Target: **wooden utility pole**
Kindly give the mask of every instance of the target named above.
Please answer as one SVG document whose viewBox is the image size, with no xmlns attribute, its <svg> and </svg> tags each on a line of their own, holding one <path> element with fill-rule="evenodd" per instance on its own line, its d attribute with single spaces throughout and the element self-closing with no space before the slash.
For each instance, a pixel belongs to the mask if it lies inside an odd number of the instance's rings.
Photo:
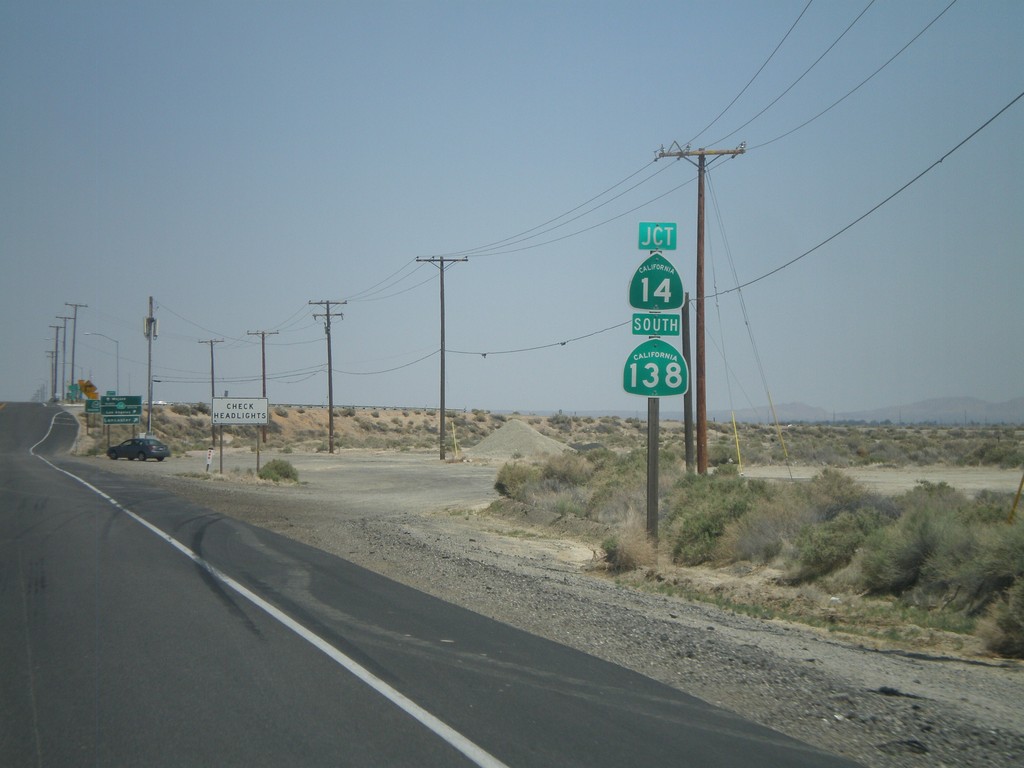
<svg viewBox="0 0 1024 768">
<path fill-rule="evenodd" d="M 325 313 L 314 313 L 313 318 L 323 317 L 325 321 L 325 332 L 327 347 L 328 379 L 329 436 L 329 453 L 334 453 L 334 416 L 332 351 L 331 336 L 331 323 L 332 317 L 344 318 L 342 312 L 331 312 L 331 305 L 342 305 L 348 303 L 344 301 L 319 300 L 321 301 L 309 301 L 309 305 L 319 305 L 325 308 Z"/>
<path fill-rule="evenodd" d="M 692 473 L 694 469 L 694 436 L 693 413 L 693 388 L 688 386 L 684 396 L 684 423 L 685 461 L 687 472 Z M 689 313 L 689 292 L 685 292 L 683 306 L 681 312 L 682 353 L 688 367 L 692 366 L 692 361 L 690 343 L 691 327 Z"/>
<path fill-rule="evenodd" d="M 144 336 L 147 340 L 147 418 L 146 435 L 152 435 L 153 389 L 152 362 L 152 343 L 157 335 L 157 324 L 154 314 L 154 299 L 150 295 L 148 303 L 148 313 L 144 321 Z"/>
<path fill-rule="evenodd" d="M 446 406 L 445 399 L 445 306 L 444 273 L 447 265 L 456 262 L 465 262 L 469 259 L 465 257 L 458 258 L 430 257 L 432 258 L 417 258 L 417 261 L 435 264 L 439 268 L 440 280 L 440 411 L 439 434 L 439 452 L 441 461 L 445 461 L 446 456 L 445 443 L 446 438 L 445 429 Z"/>
<path fill-rule="evenodd" d="M 271 335 L 277 335 L 278 331 L 247 331 L 247 335 L 259 335 L 261 339 L 262 378 L 262 397 L 267 398 L 266 373 L 266 355 L 265 350 L 266 340 L 266 336 Z M 263 443 L 267 443 L 267 427 L 265 423 L 262 427 L 262 439 Z"/>
<path fill-rule="evenodd" d="M 52 354 L 52 369 L 51 373 L 52 387 L 51 398 L 52 402 L 57 402 L 57 375 L 58 353 L 58 345 L 61 326 L 57 325 L 50 325 L 49 327 L 55 330 L 54 343 L 54 348 Z"/>
<path fill-rule="evenodd" d="M 71 375 L 73 384 L 77 381 L 75 378 L 75 354 L 77 330 L 77 314 L 79 308 L 87 308 L 89 305 L 64 302 L 65 305 L 73 308 L 72 325 L 72 342 L 71 365 Z M 76 389 L 78 395 L 73 399 L 77 402 L 82 394 Z"/>
<path fill-rule="evenodd" d="M 204 344 L 209 344 L 210 348 L 211 393 L 211 409 L 213 406 L 213 402 L 215 398 L 215 379 L 214 356 L 214 350 L 213 345 L 217 343 L 222 343 L 224 339 L 211 339 L 207 340 L 201 340 L 197 343 Z M 216 446 L 216 426 L 212 424 L 211 418 L 211 426 L 212 446 Z"/>
<path fill-rule="evenodd" d="M 56 318 L 63 321 L 60 361 L 61 379 L 60 395 L 59 400 L 63 403 L 67 398 L 67 384 L 66 380 L 67 362 L 67 321 L 73 319 L 69 316 L 56 316 Z"/>
<path fill-rule="evenodd" d="M 691 150 L 689 145 L 685 148 L 680 148 L 677 142 L 673 142 L 668 150 L 660 149 L 656 154 L 656 159 L 668 157 L 685 158 L 698 168 L 696 283 L 696 412 L 696 426 L 697 472 L 705 475 L 707 471 L 707 425 L 706 402 L 705 336 L 704 291 L 704 230 L 705 226 L 704 201 L 706 158 L 711 155 L 712 161 L 724 156 L 736 156 L 746 152 L 746 142 L 741 143 L 736 149 L 720 150 L 703 148 Z M 690 157 L 697 157 L 698 161 L 694 163 Z"/>
</svg>

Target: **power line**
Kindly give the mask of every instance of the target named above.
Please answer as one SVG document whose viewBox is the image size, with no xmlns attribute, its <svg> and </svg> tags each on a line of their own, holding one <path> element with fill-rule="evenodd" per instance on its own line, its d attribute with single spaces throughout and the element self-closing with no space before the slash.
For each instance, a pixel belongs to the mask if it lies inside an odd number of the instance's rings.
<svg viewBox="0 0 1024 768">
<path fill-rule="evenodd" d="M 734 292 L 765 279 L 783 270 L 796 263 L 846 232 L 902 193 L 953 154 L 999 117 L 1024 96 L 1024 90 L 980 126 L 925 169 L 873 207 L 830 236 L 811 248 L 776 268 L 758 277 L 715 294 L 715 296 Z"/>
<path fill-rule="evenodd" d="M 504 350 L 476 351 L 447 350 L 454 354 L 475 355 L 479 355 L 485 358 L 489 355 L 500 355 L 515 354 L 562 346 L 589 338 L 630 324 L 631 321 L 625 321 L 599 330 L 561 341 L 523 348 Z"/>
<path fill-rule="evenodd" d="M 821 117 L 840 104 L 876 76 L 905 51 L 947 12 L 958 0 L 952 0 L 944 9 L 891 57 L 871 74 L 844 95 L 829 106 L 806 121 L 784 133 L 770 140 L 751 146 L 750 149 L 759 149 L 782 139 L 800 130 Z"/>
<path fill-rule="evenodd" d="M 434 350 L 429 353 L 417 359 L 404 364 L 385 369 L 373 371 L 363 372 L 347 371 L 335 369 L 337 373 L 354 376 L 364 376 L 379 375 L 384 373 L 388 373 L 407 368 L 440 354 L 440 350 Z"/>
<path fill-rule="evenodd" d="M 705 132 L 715 124 L 736 102 L 757 78 L 776 54 L 793 31 L 811 5 L 814 0 L 809 0 L 796 19 L 765 61 L 762 64 L 748 82 L 721 112 L 707 125 L 686 143 L 692 144 Z"/>
<path fill-rule="evenodd" d="M 513 244 L 527 240 L 558 228 L 578 218 L 578 216 L 543 232 L 528 237 L 524 236 L 566 217 L 597 200 L 628 181 L 648 168 L 655 161 L 651 161 L 598 194 L 569 210 L 542 223 L 521 232 L 485 245 L 445 254 L 435 254 L 435 256 L 458 256 L 479 255 L 483 251 L 493 250 L 506 244 Z M 606 202 L 580 215 L 585 215 L 618 198 L 648 181 L 662 171 L 660 170 Z"/>
<path fill-rule="evenodd" d="M 731 137 L 749 125 L 766 112 L 778 102 L 804 78 L 843 38 L 872 6 L 876 0 L 869 0 L 867 5 L 815 61 L 794 81 L 768 104 L 751 118 L 730 133 L 710 143 L 720 143 Z"/>
<path fill-rule="evenodd" d="M 507 245 L 499 249 L 481 249 L 475 252 L 467 252 L 467 255 L 482 256 L 505 254 L 549 244 L 590 230 L 615 220 L 655 201 L 665 194 L 658 197 L 624 213 L 590 227 L 569 234 L 558 238 L 522 248 L 509 248 L 508 246 L 517 245 L 549 233 L 580 219 L 626 195 L 652 179 L 670 167 L 666 165 L 643 180 L 596 206 L 559 224 L 526 237 L 519 239 L 506 238 Z M 667 194 L 680 187 L 676 187 Z"/>
<path fill-rule="evenodd" d="M 810 249 L 776 268 L 758 277 L 736 286 L 707 295 L 705 299 L 713 298 L 735 292 L 761 281 L 781 271 L 804 258 L 838 237 L 893 199 L 953 154 L 1011 107 L 1024 96 L 1023 91 L 1001 109 L 927 168 L 865 213 Z M 547 343 L 528 347 L 502 350 L 473 351 L 448 349 L 452 354 L 479 355 L 485 358 L 489 355 L 517 354 L 561 346 L 588 338 L 628 325 L 628 321 L 562 341 Z"/>
</svg>

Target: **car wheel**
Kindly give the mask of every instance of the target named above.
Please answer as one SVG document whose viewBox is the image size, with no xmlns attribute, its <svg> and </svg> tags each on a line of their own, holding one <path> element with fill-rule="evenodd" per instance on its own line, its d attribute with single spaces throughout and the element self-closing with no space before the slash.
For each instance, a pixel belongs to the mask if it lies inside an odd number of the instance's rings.
<svg viewBox="0 0 1024 768">
<path fill-rule="evenodd" d="M 164 460 L 164 457 L 157 457 L 156 461 L 161 462 Z"/>
<path fill-rule="evenodd" d="M 108 457 L 112 460 L 117 460 L 117 454 L 114 452 L 108 452 Z"/>
<path fill-rule="evenodd" d="M 145 461 L 146 459 L 146 455 L 145 453 L 140 451 L 137 456 L 138 461 Z"/>
</svg>

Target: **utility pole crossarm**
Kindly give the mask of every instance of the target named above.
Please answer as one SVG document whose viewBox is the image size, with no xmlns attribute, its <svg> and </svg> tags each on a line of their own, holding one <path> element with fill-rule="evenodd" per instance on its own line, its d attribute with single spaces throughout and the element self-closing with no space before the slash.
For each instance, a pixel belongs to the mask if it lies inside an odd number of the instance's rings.
<svg viewBox="0 0 1024 768">
<path fill-rule="evenodd" d="M 746 142 L 741 142 L 739 146 L 733 149 L 709 149 L 705 148 L 691 149 L 689 144 L 684 148 L 680 147 L 677 142 L 673 142 L 668 151 L 663 147 L 656 152 L 656 160 L 670 157 L 681 158 L 687 158 L 697 156 L 734 156 L 746 153 Z"/>
</svg>

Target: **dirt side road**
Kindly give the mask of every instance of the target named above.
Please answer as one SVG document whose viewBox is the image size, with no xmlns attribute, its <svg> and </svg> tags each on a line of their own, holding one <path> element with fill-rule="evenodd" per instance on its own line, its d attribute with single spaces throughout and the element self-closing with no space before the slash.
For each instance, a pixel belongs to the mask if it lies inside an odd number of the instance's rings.
<svg viewBox="0 0 1024 768">
<path fill-rule="evenodd" d="M 338 454 L 291 454 L 282 456 L 298 468 L 302 484 L 297 487 L 261 486 L 239 478 L 220 480 L 181 476 L 205 470 L 205 454 L 154 463 L 80 459 L 104 469 L 142 476 L 212 509 L 304 541 L 446 600 L 636 670 L 788 734 L 872 766 L 1024 766 L 1024 665 L 995 659 L 940 657 L 863 647 L 823 633 L 775 621 L 756 620 L 701 604 L 630 590 L 590 571 L 595 553 L 588 545 L 544 526 L 486 515 L 498 465 L 441 464 L 433 454 L 345 451 Z M 255 455 L 246 452 L 225 456 L 227 470 L 255 468 Z M 902 482 L 911 488 L 918 477 L 908 476 Z"/>
<path fill-rule="evenodd" d="M 867 466 L 843 468 L 843 472 L 867 488 L 880 494 L 895 495 L 911 489 L 919 482 L 945 483 L 972 497 L 984 490 L 1007 493 L 1015 493 L 1021 481 L 1021 471 L 1017 469 L 1003 469 L 992 467 L 950 467 L 944 466 L 898 467 Z M 746 477 L 802 481 L 811 479 L 820 471 L 821 467 L 772 465 L 744 467 L 744 473 Z"/>
</svg>

